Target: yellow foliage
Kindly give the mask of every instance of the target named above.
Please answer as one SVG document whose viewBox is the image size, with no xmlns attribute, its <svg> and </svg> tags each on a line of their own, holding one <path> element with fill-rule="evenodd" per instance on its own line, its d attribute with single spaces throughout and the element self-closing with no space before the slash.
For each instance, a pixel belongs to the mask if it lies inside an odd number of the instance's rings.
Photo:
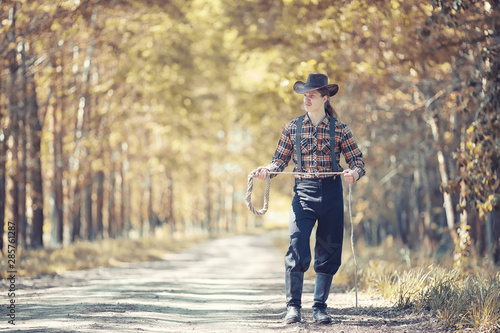
<svg viewBox="0 0 500 333">
<path fill-rule="evenodd" d="M 400 8 L 401 0 L 391 0 L 391 5 L 393 9 L 398 9 Z"/>
</svg>

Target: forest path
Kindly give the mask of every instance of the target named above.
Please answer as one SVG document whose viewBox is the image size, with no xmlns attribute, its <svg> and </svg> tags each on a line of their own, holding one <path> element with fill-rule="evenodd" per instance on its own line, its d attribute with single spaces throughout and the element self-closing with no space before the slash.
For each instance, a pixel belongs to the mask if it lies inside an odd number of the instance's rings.
<svg viewBox="0 0 500 333">
<path fill-rule="evenodd" d="M 429 318 L 396 312 L 386 302 L 369 295 L 359 294 L 359 308 L 355 309 L 355 293 L 337 292 L 333 286 L 329 301 L 330 311 L 337 322 L 329 327 L 312 324 L 312 299 L 313 281 L 305 281 L 303 300 L 303 322 L 299 324 L 285 325 L 282 320 L 285 313 L 284 299 L 283 256 L 272 244 L 272 238 L 278 236 L 277 231 L 260 235 L 241 235 L 207 241 L 180 252 L 166 255 L 164 260 L 120 265 L 119 267 L 103 267 L 80 271 L 66 272 L 60 275 L 29 279 L 18 279 L 16 287 L 16 326 L 7 324 L 6 306 L 2 306 L 0 330 L 31 333 L 40 332 L 213 332 L 426 332 L 423 327 Z M 6 290 L 4 279 L 2 289 Z"/>
</svg>

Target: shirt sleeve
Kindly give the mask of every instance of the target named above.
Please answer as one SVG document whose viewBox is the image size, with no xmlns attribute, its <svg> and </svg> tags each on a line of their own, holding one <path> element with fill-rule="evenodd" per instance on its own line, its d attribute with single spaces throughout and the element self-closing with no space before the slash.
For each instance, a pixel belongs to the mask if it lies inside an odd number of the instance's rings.
<svg viewBox="0 0 500 333">
<path fill-rule="evenodd" d="M 278 144 L 271 162 L 268 166 L 271 172 L 281 172 L 287 167 L 290 160 L 292 156 L 294 151 L 294 147 L 293 142 L 291 139 L 290 130 L 290 121 L 284 128 L 280 137 Z M 272 178 L 277 175 L 271 175 Z"/>
<path fill-rule="evenodd" d="M 359 176 L 358 180 L 366 173 L 364 164 L 363 160 L 363 156 L 361 151 L 358 147 L 349 128 L 345 125 L 342 132 L 342 138 L 341 142 L 342 152 L 345 158 L 346 162 L 352 170 L 356 170 Z"/>
</svg>

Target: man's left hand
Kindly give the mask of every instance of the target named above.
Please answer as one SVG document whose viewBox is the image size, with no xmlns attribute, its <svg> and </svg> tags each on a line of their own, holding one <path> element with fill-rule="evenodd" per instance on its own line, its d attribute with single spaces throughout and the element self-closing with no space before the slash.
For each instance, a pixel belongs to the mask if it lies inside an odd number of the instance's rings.
<svg viewBox="0 0 500 333">
<path fill-rule="evenodd" d="M 343 171 L 343 175 L 346 182 L 350 184 L 353 184 L 358 180 L 359 176 L 356 170 L 347 169 Z"/>
</svg>

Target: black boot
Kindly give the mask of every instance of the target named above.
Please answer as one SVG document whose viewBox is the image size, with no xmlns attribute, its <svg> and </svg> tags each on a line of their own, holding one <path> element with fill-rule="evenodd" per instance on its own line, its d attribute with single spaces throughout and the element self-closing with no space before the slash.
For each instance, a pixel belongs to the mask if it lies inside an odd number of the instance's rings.
<svg viewBox="0 0 500 333">
<path fill-rule="evenodd" d="M 287 313 L 285 317 L 284 322 L 287 324 L 297 323 L 301 322 L 301 318 L 300 307 L 299 307 L 291 305 L 289 306 L 287 306 Z"/>
<path fill-rule="evenodd" d="M 333 277 L 333 275 L 330 275 L 321 273 L 317 273 L 316 275 L 314 295 L 313 314 L 313 319 L 315 323 L 324 324 L 329 324 L 332 322 L 332 318 L 328 314 L 326 311 L 327 306 L 326 302 L 328 298 Z"/>
<path fill-rule="evenodd" d="M 301 299 L 303 286 L 303 282 L 304 272 L 286 272 L 285 278 L 286 296 L 287 309 L 287 313 L 284 320 L 286 324 L 296 323 L 301 321 L 301 316 L 300 312 L 301 306 Z"/>
</svg>

